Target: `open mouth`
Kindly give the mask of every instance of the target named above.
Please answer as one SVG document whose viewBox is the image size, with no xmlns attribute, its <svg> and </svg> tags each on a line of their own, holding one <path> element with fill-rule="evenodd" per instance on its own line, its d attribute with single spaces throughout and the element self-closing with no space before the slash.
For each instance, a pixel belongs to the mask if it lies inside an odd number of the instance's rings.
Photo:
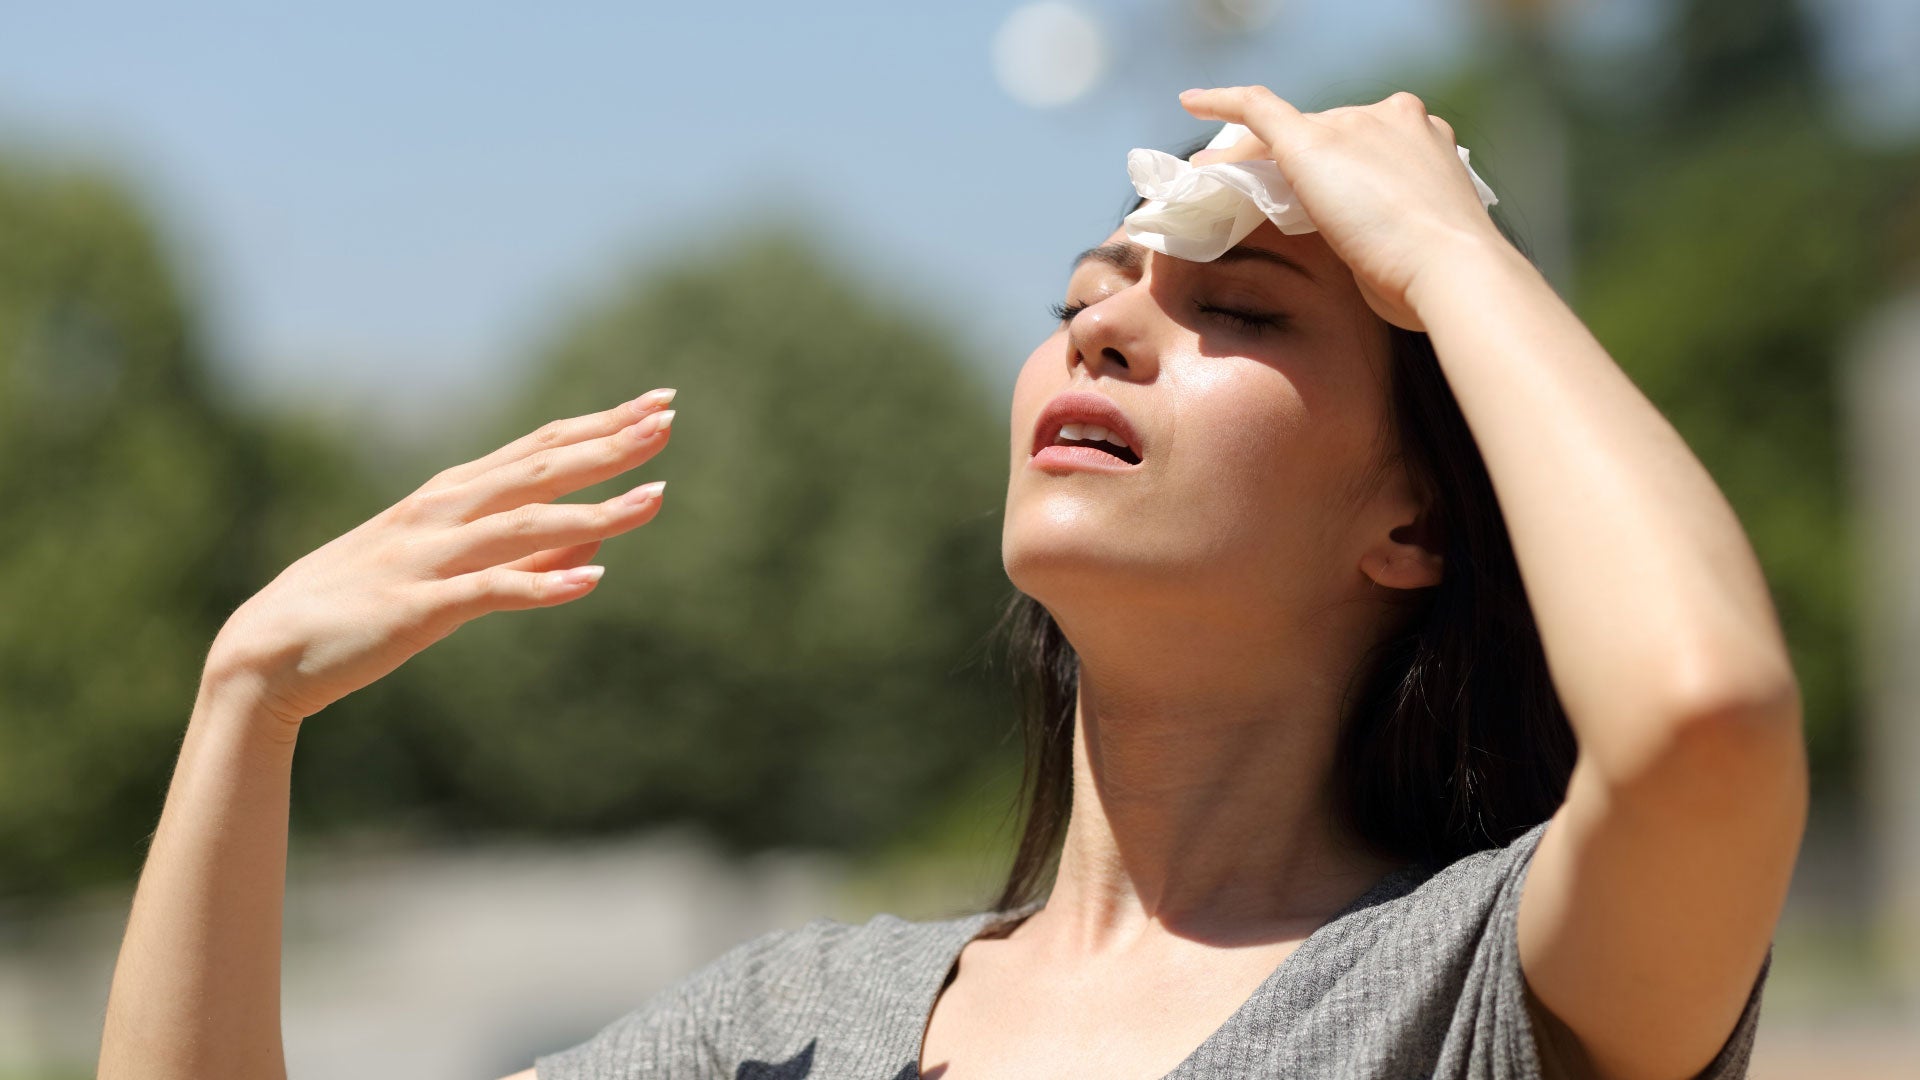
<svg viewBox="0 0 1920 1080">
<path fill-rule="evenodd" d="M 1107 396 L 1086 390 L 1068 390 L 1054 397 L 1042 410 L 1034 428 L 1031 459 L 1039 467 L 1083 468 L 1098 472 L 1126 472 L 1144 462 L 1144 444 L 1128 416 Z"/>
<path fill-rule="evenodd" d="M 1112 457 L 1129 465 L 1138 465 L 1141 459 L 1120 436 L 1096 425 L 1067 423 L 1063 425 L 1050 445 L 1064 447 L 1084 447 Z"/>
</svg>

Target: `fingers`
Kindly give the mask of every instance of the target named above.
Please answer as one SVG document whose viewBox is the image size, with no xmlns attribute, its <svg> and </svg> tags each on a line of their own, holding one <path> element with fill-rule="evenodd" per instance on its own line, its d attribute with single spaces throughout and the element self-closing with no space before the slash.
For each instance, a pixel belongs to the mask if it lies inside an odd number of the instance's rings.
<svg viewBox="0 0 1920 1080">
<path fill-rule="evenodd" d="M 1283 147 L 1305 122 L 1297 109 L 1264 86 L 1192 89 L 1180 93 L 1181 104 L 1194 116 L 1204 119 L 1215 119 L 1244 125 L 1266 146 L 1276 149 Z"/>
<path fill-rule="evenodd" d="M 1180 95 L 1181 104 L 1196 117 L 1238 123 L 1248 127 L 1258 141 L 1263 156 L 1271 157 L 1289 136 L 1298 136 L 1305 121 L 1299 110 L 1264 86 L 1190 89 Z M 1425 121 L 1430 128 L 1453 145 L 1455 133 L 1449 123 L 1429 113 L 1423 99 L 1405 90 L 1395 92 L 1373 106 L 1342 106 L 1315 115 L 1327 117 L 1340 112 L 1384 109 Z M 1255 140 L 1244 138 L 1228 149 L 1198 152 L 1191 160 L 1194 164 L 1246 160 L 1255 156 L 1249 144 Z"/>
<path fill-rule="evenodd" d="M 676 391 L 672 388 L 659 388 L 604 411 L 551 422 L 480 459 L 450 468 L 437 475 L 424 487 L 435 489 L 454 486 L 545 449 L 572 444 L 613 433 L 631 425 L 664 408 L 672 401 Z"/>
<path fill-rule="evenodd" d="M 1423 117 L 1428 116 L 1428 111 L 1423 101 L 1416 95 L 1408 91 L 1402 90 L 1394 93 L 1382 100 L 1381 104 L 1397 108 L 1416 116 Z"/>
<path fill-rule="evenodd" d="M 543 449 L 448 488 L 422 496 L 425 511 L 434 519 L 453 524 L 467 523 L 531 503 L 544 503 L 625 472 L 651 459 L 667 445 L 676 410 L 654 411 L 642 420 L 599 437 Z"/>
<path fill-rule="evenodd" d="M 529 505 L 512 514 L 495 515 L 456 531 L 469 530 L 446 577 L 427 582 L 434 623 L 451 629 L 491 611 L 553 606 L 583 596 L 599 582 L 606 567 L 584 563 L 601 547 L 604 536 L 626 531 L 650 521 L 660 508 L 664 482 L 655 481 L 600 504 L 555 506 Z M 542 549 L 509 562 L 498 562 L 531 546 Z M 592 534 L 591 538 L 569 543 L 566 538 Z"/>
<path fill-rule="evenodd" d="M 591 591 L 604 573 L 604 566 L 590 565 L 575 568 L 542 572 L 529 572 L 495 566 L 433 583 L 437 621 L 456 626 L 493 611 L 554 606 L 577 598 Z"/>
<path fill-rule="evenodd" d="M 509 513 L 495 514 L 445 533 L 443 576 L 423 583 L 429 597 L 430 621 L 441 636 L 487 612 L 553 606 L 584 596 L 600 581 L 606 567 L 586 563 L 601 547 L 605 537 L 627 531 L 651 521 L 660 508 L 665 482 L 656 480 L 600 504 L 527 505 Z"/>
<path fill-rule="evenodd" d="M 1272 150 L 1256 136 L 1245 136 L 1228 147 L 1198 151 L 1188 159 L 1191 164 L 1199 165 L 1250 160 L 1266 160 L 1272 158 Z"/>
<path fill-rule="evenodd" d="M 526 504 L 505 512 L 492 514 L 442 534 L 430 556 L 437 571 L 447 575 L 466 574 L 499 564 L 515 565 L 533 553 L 597 543 L 607 537 L 629 531 L 651 521 L 661 506 L 665 481 L 653 481 L 614 498 L 594 504 Z"/>
<path fill-rule="evenodd" d="M 506 564 L 506 569 L 534 572 L 573 568 L 587 563 L 599 552 L 603 542 L 597 539 L 584 543 L 544 550 Z"/>
</svg>

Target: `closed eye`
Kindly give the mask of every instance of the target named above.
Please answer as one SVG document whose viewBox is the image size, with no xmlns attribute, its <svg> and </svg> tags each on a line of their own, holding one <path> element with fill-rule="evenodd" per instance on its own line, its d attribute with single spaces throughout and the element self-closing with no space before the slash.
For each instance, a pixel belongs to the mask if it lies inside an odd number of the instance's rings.
<svg viewBox="0 0 1920 1080">
<path fill-rule="evenodd" d="M 1198 302 L 1196 308 L 1200 313 L 1214 316 L 1240 329 L 1254 333 L 1258 333 L 1287 327 L 1290 323 L 1289 317 L 1282 314 L 1267 315 Z"/>
<path fill-rule="evenodd" d="M 1284 328 L 1290 324 L 1289 317 L 1281 314 L 1267 315 L 1209 304 L 1202 303 L 1195 305 L 1198 311 L 1224 320 L 1240 329 L 1257 333 L 1267 330 Z M 1054 303 L 1049 306 L 1049 313 L 1059 322 L 1066 323 L 1090 305 L 1083 302 Z"/>
<path fill-rule="evenodd" d="M 1061 303 L 1057 302 L 1050 305 L 1049 312 L 1055 319 L 1063 323 L 1067 322 L 1089 305 L 1077 302 L 1073 303 Z"/>
</svg>

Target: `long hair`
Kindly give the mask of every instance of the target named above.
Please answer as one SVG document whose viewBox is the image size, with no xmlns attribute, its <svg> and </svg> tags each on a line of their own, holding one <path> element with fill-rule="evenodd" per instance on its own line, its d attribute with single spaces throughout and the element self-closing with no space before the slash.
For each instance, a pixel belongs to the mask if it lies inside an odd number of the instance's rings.
<svg viewBox="0 0 1920 1080">
<path fill-rule="evenodd" d="M 1366 842 L 1385 856 L 1437 865 L 1507 842 L 1551 815 L 1564 798 L 1575 755 L 1574 737 L 1552 683 L 1499 504 L 1476 443 L 1447 383 L 1428 335 L 1391 326 L 1387 422 L 1394 448 L 1383 463 L 1404 468 L 1417 493 L 1427 499 L 1442 549 L 1442 580 L 1417 593 L 1405 618 L 1361 659 L 1342 717 L 1335 763 L 1336 808 Z M 1018 797 L 1020 840 L 994 909 L 1008 910 L 1038 899 L 1056 866 L 1072 802 L 1072 745 L 1078 685 L 1078 658 L 1045 606 L 1015 589 L 996 629 L 1005 636 L 1017 693 L 1025 761 Z M 1518 250 L 1527 251 L 1500 214 L 1494 222 Z M 1198 143 L 1178 154 L 1184 159 L 1205 145 Z"/>
</svg>

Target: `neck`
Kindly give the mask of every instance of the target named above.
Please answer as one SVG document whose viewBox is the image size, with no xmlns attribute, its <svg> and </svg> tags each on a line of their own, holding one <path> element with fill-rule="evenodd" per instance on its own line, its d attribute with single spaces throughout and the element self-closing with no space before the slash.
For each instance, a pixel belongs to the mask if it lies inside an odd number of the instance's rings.
<svg viewBox="0 0 1920 1080">
<path fill-rule="evenodd" d="M 1367 627 L 1326 617 L 1309 628 L 1233 626 L 1215 609 L 1204 619 L 1156 613 L 1147 635 L 1136 618 L 1119 634 L 1062 624 L 1080 657 L 1072 809 L 1058 873 L 1046 906 L 1048 921 L 1075 948 L 1090 952 L 1120 948 L 1158 929 L 1224 944 L 1270 940 L 1307 933 L 1360 894 L 1392 866 L 1368 852 L 1342 823 L 1334 805 L 1333 772 L 1343 697 Z"/>
</svg>

